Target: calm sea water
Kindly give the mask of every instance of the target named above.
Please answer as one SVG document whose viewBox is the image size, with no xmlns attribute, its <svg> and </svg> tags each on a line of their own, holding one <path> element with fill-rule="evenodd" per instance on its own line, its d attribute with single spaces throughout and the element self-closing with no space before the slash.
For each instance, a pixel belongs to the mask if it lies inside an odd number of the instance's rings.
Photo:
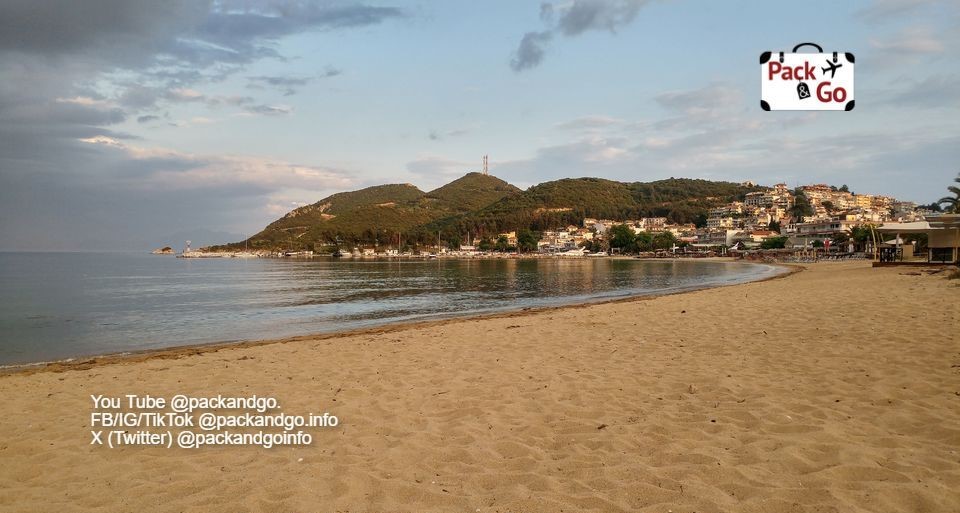
<svg viewBox="0 0 960 513">
<path fill-rule="evenodd" d="M 100 354 L 221 341 L 255 339 L 344 330 L 396 322 L 580 302 L 691 289 L 758 279 L 780 272 L 766 265 L 693 261 L 655 261 L 595 259 L 531 260 L 408 260 L 178 259 L 168 256 L 116 253 L 0 253 L 0 364 L 17 364 Z"/>
</svg>

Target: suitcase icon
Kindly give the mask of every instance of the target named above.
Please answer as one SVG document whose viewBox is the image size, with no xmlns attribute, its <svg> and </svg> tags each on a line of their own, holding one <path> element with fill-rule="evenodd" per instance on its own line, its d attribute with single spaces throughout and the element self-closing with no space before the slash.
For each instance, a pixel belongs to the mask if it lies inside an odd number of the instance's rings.
<svg viewBox="0 0 960 513">
<path fill-rule="evenodd" d="M 801 43 L 794 47 L 792 52 L 764 52 L 760 55 L 761 75 L 761 108 L 766 111 L 777 110 L 813 110 L 850 111 L 855 107 L 854 90 L 854 54 L 847 52 L 824 53 L 819 45 L 812 43 Z M 797 53 L 802 46 L 811 46 L 817 49 L 817 53 Z"/>
</svg>

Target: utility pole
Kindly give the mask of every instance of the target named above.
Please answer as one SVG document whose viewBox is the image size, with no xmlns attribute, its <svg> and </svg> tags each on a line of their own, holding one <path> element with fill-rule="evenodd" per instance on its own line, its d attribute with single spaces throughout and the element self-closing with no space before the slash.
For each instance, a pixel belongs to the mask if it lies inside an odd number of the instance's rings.
<svg viewBox="0 0 960 513">
<path fill-rule="evenodd" d="M 488 175 L 488 155 L 484 155 L 483 158 L 483 173 L 484 175 Z"/>
</svg>

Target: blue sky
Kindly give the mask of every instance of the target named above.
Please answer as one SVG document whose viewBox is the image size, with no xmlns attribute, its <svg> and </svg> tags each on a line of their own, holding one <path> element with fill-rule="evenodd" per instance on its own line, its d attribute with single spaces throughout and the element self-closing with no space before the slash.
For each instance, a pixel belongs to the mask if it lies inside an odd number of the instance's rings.
<svg viewBox="0 0 960 513">
<path fill-rule="evenodd" d="M 136 248 L 181 242 L 170 237 L 218 238 L 209 231 L 249 235 L 290 209 L 336 192 L 382 183 L 410 182 L 427 191 L 479 167 L 482 154 L 490 154 L 492 173 L 521 187 L 562 177 L 597 176 L 628 181 L 689 177 L 739 181 L 848 184 L 855 192 L 888 194 L 924 203 L 939 199 L 960 168 L 960 30 L 960 3 L 946 1 L 892 0 L 854 2 L 795 2 L 650 0 L 526 2 L 350 2 L 272 1 L 172 2 L 97 0 L 82 3 L 16 0 L 0 3 L 0 104 L 0 249 L 49 250 Z M 856 54 L 856 109 L 851 112 L 792 113 L 760 111 L 757 56 L 764 50 L 787 50 L 802 41 Z"/>
</svg>

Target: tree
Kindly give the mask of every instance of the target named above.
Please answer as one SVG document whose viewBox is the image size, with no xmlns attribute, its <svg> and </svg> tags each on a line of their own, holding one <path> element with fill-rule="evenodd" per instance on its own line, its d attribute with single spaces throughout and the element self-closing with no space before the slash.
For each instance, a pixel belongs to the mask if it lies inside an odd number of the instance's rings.
<svg viewBox="0 0 960 513">
<path fill-rule="evenodd" d="M 590 252 L 599 252 L 603 250 L 601 242 L 597 238 L 592 240 L 583 240 L 579 246 L 584 249 Z"/>
<path fill-rule="evenodd" d="M 775 232 L 780 233 L 781 231 L 781 225 L 779 222 L 775 221 L 771 221 L 768 226 L 768 229 Z"/>
<path fill-rule="evenodd" d="M 822 206 L 827 210 L 829 211 L 833 210 L 834 206 L 834 205 L 831 201 L 827 200 L 822 202 Z"/>
<path fill-rule="evenodd" d="M 494 249 L 495 245 L 493 241 L 488 237 L 483 237 L 477 246 L 480 251 L 490 251 Z"/>
<path fill-rule="evenodd" d="M 636 235 L 635 242 L 636 246 L 639 251 L 651 251 L 653 248 L 653 235 L 647 232 L 641 232 Z"/>
<path fill-rule="evenodd" d="M 637 250 L 635 242 L 636 236 L 632 228 L 624 224 L 620 224 L 612 227 L 609 234 L 611 247 L 621 249 L 621 251 L 629 252 Z"/>
<path fill-rule="evenodd" d="M 534 233 L 529 230 L 523 230 L 518 232 L 517 239 L 518 240 L 517 244 L 519 252 L 528 251 L 535 251 L 538 246 L 538 238 Z"/>
<path fill-rule="evenodd" d="M 846 185 L 848 184 L 843 184 L 839 189 L 840 192 L 845 192 L 849 193 L 850 191 L 848 186 Z"/>
<path fill-rule="evenodd" d="M 447 245 L 448 249 L 453 250 L 459 250 L 461 245 L 461 239 L 459 235 L 455 235 L 451 237 L 448 237 L 447 241 Z"/>
<path fill-rule="evenodd" d="M 775 237 L 769 237 L 763 240 L 760 245 L 761 249 L 780 249 L 785 248 L 786 244 L 789 238 L 785 236 L 777 236 Z"/>
<path fill-rule="evenodd" d="M 937 203 L 943 206 L 946 213 L 960 213 L 960 187 L 954 186 L 950 186 L 946 189 L 955 195 L 952 197 L 948 196 L 940 199 Z M 954 182 L 960 184 L 960 172 L 954 180 Z"/>
<path fill-rule="evenodd" d="M 797 190 L 800 192 L 795 194 L 794 204 L 790 209 L 791 216 L 799 220 L 805 216 L 810 216 L 814 214 L 814 211 L 802 190 Z"/>
<path fill-rule="evenodd" d="M 500 252 L 506 252 L 509 248 L 509 243 L 508 238 L 504 235 L 500 235 L 497 240 L 495 244 L 495 249 Z"/>
<path fill-rule="evenodd" d="M 676 241 L 675 236 L 670 232 L 661 232 L 654 235 L 653 240 L 653 247 L 656 249 L 669 249 L 673 246 Z"/>
<path fill-rule="evenodd" d="M 696 228 L 703 228 L 707 226 L 708 217 L 706 213 L 701 213 L 695 217 L 694 223 Z"/>
<path fill-rule="evenodd" d="M 832 241 L 835 246 L 840 247 L 845 245 L 851 238 L 850 234 L 846 232 L 837 232 L 832 237 Z"/>
<path fill-rule="evenodd" d="M 857 248 L 865 248 L 868 241 L 872 241 L 873 239 L 872 231 L 873 225 L 865 224 L 852 227 L 851 229 L 850 238 L 854 241 Z"/>
</svg>

